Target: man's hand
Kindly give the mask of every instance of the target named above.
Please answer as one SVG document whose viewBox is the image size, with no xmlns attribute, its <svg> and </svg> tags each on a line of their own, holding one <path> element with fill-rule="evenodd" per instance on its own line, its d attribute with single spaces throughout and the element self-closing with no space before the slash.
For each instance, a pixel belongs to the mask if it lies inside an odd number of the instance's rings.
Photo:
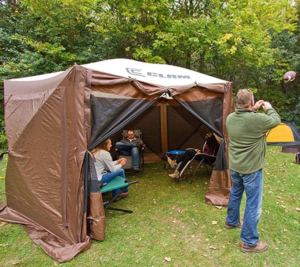
<svg viewBox="0 0 300 267">
<path fill-rule="evenodd" d="M 272 106 L 269 102 L 264 102 L 263 107 L 264 110 L 267 110 L 273 107 Z"/>
<path fill-rule="evenodd" d="M 255 109 L 257 110 L 265 103 L 264 100 L 260 100 L 256 102 L 254 106 Z"/>
</svg>

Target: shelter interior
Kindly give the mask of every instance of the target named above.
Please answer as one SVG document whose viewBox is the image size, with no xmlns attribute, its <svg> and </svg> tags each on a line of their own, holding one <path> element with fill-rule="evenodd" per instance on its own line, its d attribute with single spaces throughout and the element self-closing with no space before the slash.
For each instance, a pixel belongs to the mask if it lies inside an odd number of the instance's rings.
<svg viewBox="0 0 300 267">
<path fill-rule="evenodd" d="M 205 141 L 204 137 L 208 133 L 212 131 L 192 114 L 172 98 L 160 97 L 155 103 L 127 125 L 124 129 L 138 129 L 142 131 L 143 135 L 143 140 L 146 146 L 145 153 L 145 163 L 156 162 L 161 161 L 165 159 L 165 152 L 175 150 L 184 150 L 189 147 L 202 148 Z M 120 130 L 111 137 L 113 145 L 120 140 L 122 130 Z M 111 150 L 112 153 L 114 157 L 114 150 Z"/>
</svg>

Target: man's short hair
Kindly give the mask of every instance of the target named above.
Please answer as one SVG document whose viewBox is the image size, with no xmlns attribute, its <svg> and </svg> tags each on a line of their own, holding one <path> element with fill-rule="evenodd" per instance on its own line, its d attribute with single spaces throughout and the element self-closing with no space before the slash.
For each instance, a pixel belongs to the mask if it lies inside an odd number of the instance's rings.
<svg viewBox="0 0 300 267">
<path fill-rule="evenodd" d="M 130 133 L 131 133 L 135 136 L 134 130 L 130 129 L 128 130 L 127 131 L 127 138 Z"/>
<path fill-rule="evenodd" d="M 253 92 L 248 89 L 240 89 L 237 94 L 236 97 L 236 101 L 238 109 L 239 108 L 248 108 L 252 103 L 253 102 L 254 104 L 254 99 Z"/>
</svg>

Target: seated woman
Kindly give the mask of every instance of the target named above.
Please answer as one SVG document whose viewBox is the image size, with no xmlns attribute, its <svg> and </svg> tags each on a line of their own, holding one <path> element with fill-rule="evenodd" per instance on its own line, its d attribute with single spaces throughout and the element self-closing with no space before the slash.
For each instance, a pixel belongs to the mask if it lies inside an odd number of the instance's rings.
<svg viewBox="0 0 300 267">
<path fill-rule="evenodd" d="M 172 168 L 176 168 L 173 174 L 169 174 L 169 178 L 176 179 L 180 178 L 180 174 L 182 170 L 183 170 L 187 163 L 197 155 L 201 153 L 204 153 L 210 155 L 216 155 L 219 147 L 219 143 L 215 137 L 212 133 L 206 135 L 206 142 L 204 147 L 203 152 L 199 149 L 195 148 L 190 148 L 186 149 L 185 153 L 181 154 L 176 160 L 171 160 L 169 157 L 167 158 L 168 162 Z"/>
<path fill-rule="evenodd" d="M 102 184 L 108 183 L 114 179 L 115 177 L 120 176 L 125 178 L 125 173 L 123 168 L 122 170 L 122 166 L 126 164 L 126 159 L 124 158 L 119 158 L 118 160 L 114 161 L 113 161 L 110 153 L 109 152 L 112 146 L 111 141 L 112 140 L 108 139 L 107 140 L 100 144 L 91 151 L 93 154 L 95 158 L 95 166 L 97 174 L 98 181 L 104 183 Z M 128 195 L 128 188 L 127 188 L 119 195 L 119 199 L 124 197 Z M 113 196 L 117 195 L 121 189 L 115 189 L 117 190 L 113 190 Z"/>
</svg>

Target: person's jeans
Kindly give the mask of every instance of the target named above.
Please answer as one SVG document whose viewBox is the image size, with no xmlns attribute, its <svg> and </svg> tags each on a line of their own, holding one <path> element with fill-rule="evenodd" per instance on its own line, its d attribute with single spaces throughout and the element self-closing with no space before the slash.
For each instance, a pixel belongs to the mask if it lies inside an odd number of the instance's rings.
<svg viewBox="0 0 300 267">
<path fill-rule="evenodd" d="M 262 202 L 263 184 L 263 171 L 261 168 L 259 171 L 249 174 L 242 174 L 234 171 L 230 171 L 233 183 L 230 194 L 228 206 L 226 222 L 233 226 L 238 226 L 240 219 L 240 206 L 243 195 L 244 189 L 246 193 L 246 205 L 244 215 L 243 224 L 241 232 L 241 239 L 245 245 L 250 246 L 255 246 L 259 239 L 259 235 L 257 230 L 257 226 L 260 218 Z"/>
<path fill-rule="evenodd" d="M 124 169 L 120 168 L 122 169 L 120 169 L 115 172 L 107 172 L 106 174 L 102 175 L 102 180 L 101 180 L 103 184 L 108 183 L 114 179 L 115 177 L 120 176 L 125 178 L 125 174 Z M 113 195 L 114 196 L 118 194 L 121 189 L 117 189 L 112 191 Z M 122 192 L 128 192 L 128 188 L 127 188 Z"/>
<path fill-rule="evenodd" d="M 139 168 L 139 149 L 140 148 L 136 147 L 136 143 L 129 143 L 121 142 L 117 142 L 116 144 L 116 148 L 119 150 L 121 155 L 128 156 L 132 156 L 132 168 L 136 168 L 135 167 Z"/>
<path fill-rule="evenodd" d="M 178 165 L 181 161 L 181 163 L 178 169 L 176 170 L 180 173 L 188 162 L 189 161 L 195 156 L 196 152 L 195 150 L 186 150 L 185 153 L 181 154 L 176 161 L 176 162 Z"/>
</svg>

